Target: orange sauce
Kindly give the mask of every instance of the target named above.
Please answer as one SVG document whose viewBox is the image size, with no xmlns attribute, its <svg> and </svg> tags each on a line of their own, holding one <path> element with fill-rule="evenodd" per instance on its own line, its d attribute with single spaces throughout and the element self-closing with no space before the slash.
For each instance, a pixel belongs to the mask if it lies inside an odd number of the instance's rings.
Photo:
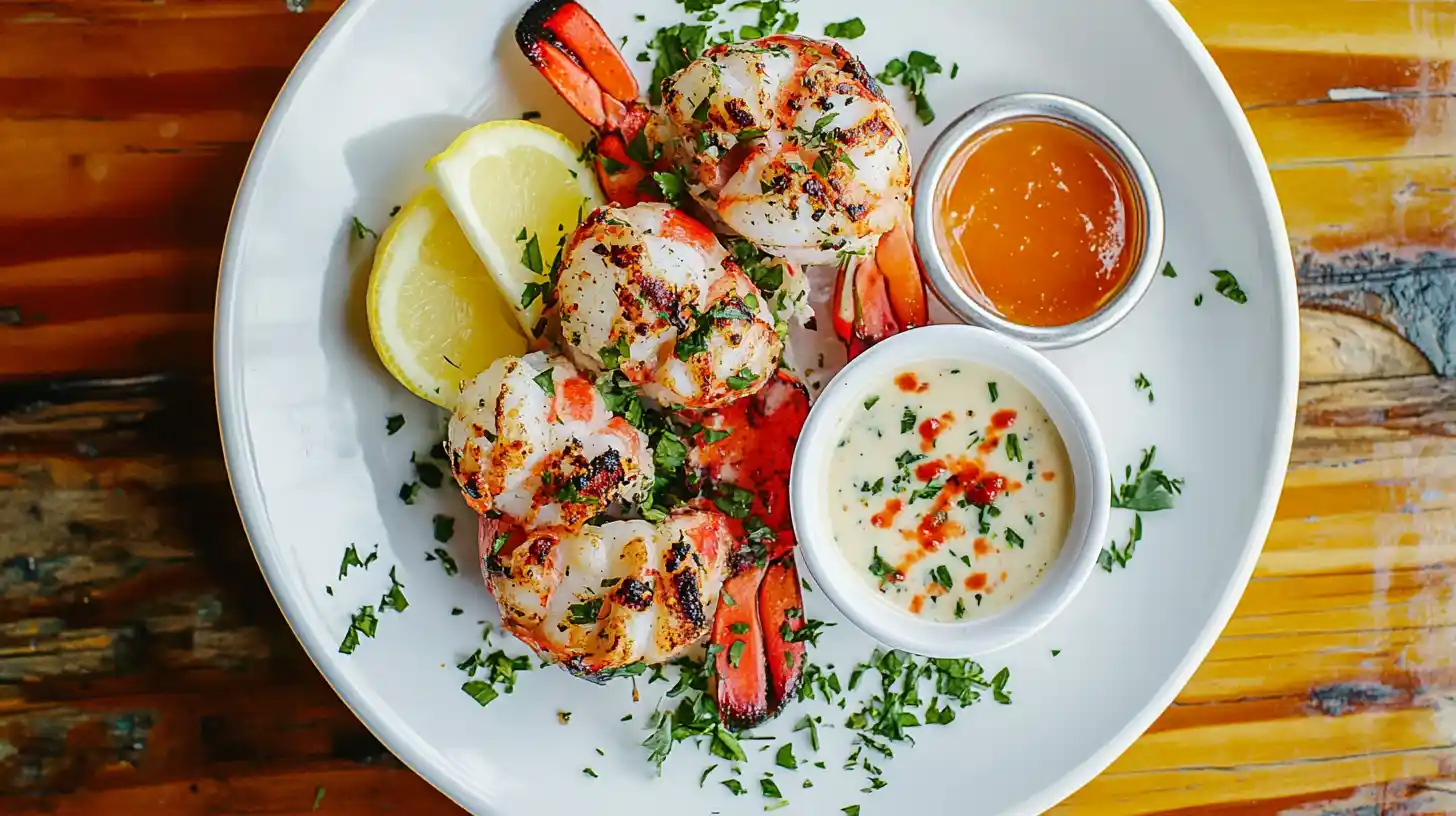
<svg viewBox="0 0 1456 816">
<path fill-rule="evenodd" d="M 1007 121 L 976 135 L 957 151 L 937 192 L 936 208 L 942 243 L 953 271 L 964 280 L 970 293 L 1002 317 L 1024 326 L 1066 326 L 1094 314 L 1117 293 L 1130 275 L 1141 248 L 1143 226 L 1138 194 L 1128 171 L 1108 147 L 1076 127 L 1043 118 Z"/>
</svg>

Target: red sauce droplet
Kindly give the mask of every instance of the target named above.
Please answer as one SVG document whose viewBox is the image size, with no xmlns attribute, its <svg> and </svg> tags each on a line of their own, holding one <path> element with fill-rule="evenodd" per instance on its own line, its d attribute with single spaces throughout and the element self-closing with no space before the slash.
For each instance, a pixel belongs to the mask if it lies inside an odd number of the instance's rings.
<svg viewBox="0 0 1456 816">
<path fill-rule="evenodd" d="M 944 491 L 930 512 L 921 520 L 916 531 L 917 538 L 922 548 L 933 551 L 937 549 L 948 540 L 965 535 L 965 528 L 959 523 L 949 519 L 945 509 L 948 504 Z"/>
<path fill-rule="evenodd" d="M 1050 471 L 1045 471 L 1041 473 L 1041 478 L 1045 481 L 1050 482 L 1054 480 L 1055 476 L 1054 472 Z"/>
<path fill-rule="evenodd" d="M 938 418 L 934 417 L 923 420 L 917 428 L 922 439 L 921 452 L 930 452 L 934 447 L 938 436 L 952 424 L 954 417 L 948 413 Z"/>
<path fill-rule="evenodd" d="M 987 574 L 978 572 L 968 576 L 964 583 L 967 588 L 971 590 L 979 590 L 984 589 L 987 583 Z"/>
<path fill-rule="evenodd" d="M 872 515 L 871 520 L 872 525 L 878 528 L 887 529 L 894 523 L 894 519 L 903 507 L 903 503 L 898 497 L 887 500 L 883 510 Z"/>
<path fill-rule="evenodd" d="M 977 556 L 986 556 L 992 553 L 992 549 L 987 539 L 983 537 L 979 537 L 973 542 L 974 551 Z"/>
<path fill-rule="evenodd" d="M 1017 411 L 1010 409 L 1004 409 L 995 412 L 992 416 L 991 421 L 992 427 L 1004 430 L 1013 426 L 1017 418 Z"/>
<path fill-rule="evenodd" d="M 922 612 L 925 602 L 925 596 L 916 594 L 912 599 L 909 606 L 909 610 L 914 614 L 919 614 Z"/>
<path fill-rule="evenodd" d="M 980 507 L 992 505 L 1006 488 L 1006 480 L 998 474 L 991 473 L 979 478 L 974 484 L 965 486 L 965 494 L 968 501 Z"/>
<path fill-rule="evenodd" d="M 922 393 L 928 390 L 929 384 L 920 382 L 915 374 L 911 372 L 905 372 L 896 376 L 895 383 L 902 391 L 912 393 Z"/>
<path fill-rule="evenodd" d="M 915 474 L 920 481 L 926 482 L 930 482 L 946 473 L 946 469 L 943 463 L 938 460 L 932 460 L 927 462 L 922 463 L 916 467 Z"/>
<path fill-rule="evenodd" d="M 990 435 L 977 448 L 978 452 L 983 455 L 989 454 L 996 450 L 1000 443 L 1000 436 Z"/>
</svg>

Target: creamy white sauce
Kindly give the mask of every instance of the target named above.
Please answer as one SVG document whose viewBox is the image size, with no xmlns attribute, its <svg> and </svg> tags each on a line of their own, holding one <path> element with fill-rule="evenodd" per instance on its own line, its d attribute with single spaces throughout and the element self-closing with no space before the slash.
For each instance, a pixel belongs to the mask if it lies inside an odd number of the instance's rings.
<svg viewBox="0 0 1456 816">
<path fill-rule="evenodd" d="M 855 571 L 894 605 L 920 617 L 941 621 L 969 620 L 1002 610 L 1030 591 L 1061 551 L 1073 511 L 1074 482 L 1064 443 L 1040 402 L 1021 384 L 1002 371 L 963 361 L 940 360 L 909 365 L 865 393 L 847 422 L 831 459 L 829 488 L 834 538 Z M 990 505 L 978 505 L 994 493 Z"/>
</svg>

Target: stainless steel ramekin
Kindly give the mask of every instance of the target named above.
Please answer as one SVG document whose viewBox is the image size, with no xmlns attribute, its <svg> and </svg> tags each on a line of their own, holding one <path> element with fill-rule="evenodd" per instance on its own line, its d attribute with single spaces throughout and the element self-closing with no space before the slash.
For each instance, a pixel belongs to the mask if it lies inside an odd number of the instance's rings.
<svg viewBox="0 0 1456 816">
<path fill-rule="evenodd" d="M 1115 122 L 1091 106 L 1067 97 L 1036 92 L 997 97 L 968 110 L 939 136 L 921 165 L 915 184 L 913 216 L 915 238 L 931 286 L 938 298 L 961 320 L 999 332 L 1040 349 L 1060 348 L 1084 342 L 1110 329 L 1132 311 L 1159 272 L 1164 242 L 1164 213 L 1155 177 L 1138 147 Z M 1007 320 L 976 299 L 951 271 L 934 219 L 938 189 L 956 151 L 969 140 L 990 127 L 1009 121 L 1027 119 L 1051 120 L 1074 127 L 1100 142 L 1121 162 L 1132 182 L 1135 207 L 1140 207 L 1143 227 L 1140 251 L 1128 281 L 1100 310 L 1077 322 L 1056 326 L 1029 326 Z"/>
</svg>

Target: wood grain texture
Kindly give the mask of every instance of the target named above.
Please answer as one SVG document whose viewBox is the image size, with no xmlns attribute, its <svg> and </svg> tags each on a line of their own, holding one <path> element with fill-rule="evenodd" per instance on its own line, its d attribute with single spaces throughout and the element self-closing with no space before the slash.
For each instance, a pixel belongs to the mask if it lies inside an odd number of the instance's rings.
<svg viewBox="0 0 1456 816">
<path fill-rule="evenodd" d="M 331 693 L 286 629 L 248 551 L 222 471 L 208 374 L 212 307 L 221 239 L 237 179 L 271 100 L 303 48 L 339 3 L 316 0 L 309 14 L 286 14 L 281 0 L 6 0 L 0 3 L 0 190 L 0 353 L 0 814 L 310 814 L 319 787 L 327 791 L 320 812 L 444 814 L 459 810 L 393 759 Z M 1177 0 L 1244 103 L 1275 176 L 1300 272 L 1303 383 L 1293 461 L 1268 544 L 1233 621 L 1176 703 L 1123 757 L 1059 809 L 1071 813 L 1274 812 L 1341 816 L 1456 812 L 1456 383 L 1456 197 L 1456 5 L 1446 0 Z"/>
</svg>

